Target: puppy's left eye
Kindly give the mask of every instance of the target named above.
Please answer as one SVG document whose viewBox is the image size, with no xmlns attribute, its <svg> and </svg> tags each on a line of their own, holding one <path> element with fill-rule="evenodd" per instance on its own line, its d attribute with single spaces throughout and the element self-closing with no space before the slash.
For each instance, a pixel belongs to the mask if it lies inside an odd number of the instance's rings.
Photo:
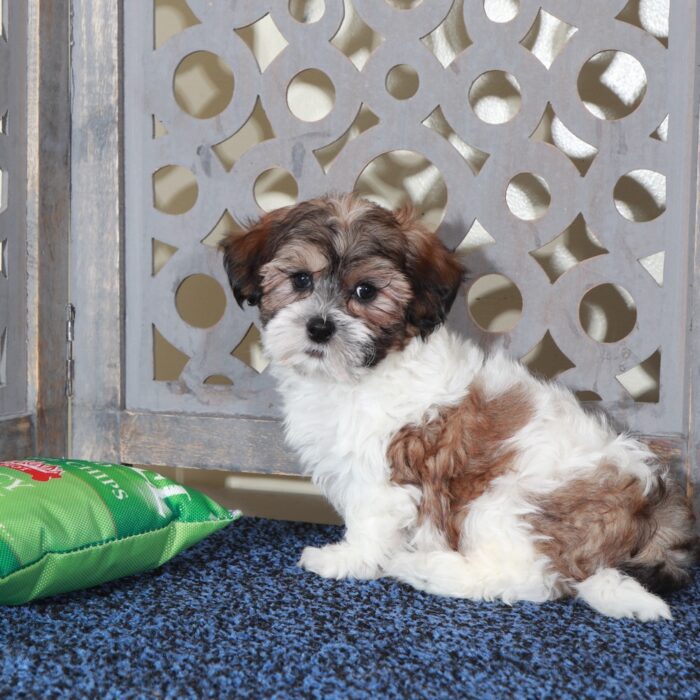
<svg viewBox="0 0 700 700">
<path fill-rule="evenodd" d="M 355 287 L 353 294 L 357 299 L 363 302 L 368 302 L 372 300 L 376 297 L 377 293 L 377 289 L 372 285 L 368 283 L 361 283 Z"/>
<path fill-rule="evenodd" d="M 295 289 L 300 291 L 303 290 L 307 290 L 311 288 L 313 284 L 313 280 L 311 276 L 308 272 L 299 272 L 291 275 L 292 284 Z"/>
</svg>

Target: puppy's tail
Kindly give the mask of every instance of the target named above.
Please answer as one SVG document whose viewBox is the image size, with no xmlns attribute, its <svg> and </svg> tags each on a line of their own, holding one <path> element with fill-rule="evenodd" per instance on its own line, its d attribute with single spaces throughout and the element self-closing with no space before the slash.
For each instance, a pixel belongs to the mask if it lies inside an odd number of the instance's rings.
<svg viewBox="0 0 700 700">
<path fill-rule="evenodd" d="M 652 527 L 647 540 L 620 566 L 620 570 L 638 580 L 648 591 L 664 594 L 681 588 L 689 584 L 692 579 L 687 569 L 700 560 L 700 541 L 694 531 L 695 518 L 685 496 L 674 482 L 660 477 L 648 499 L 645 509 Z"/>
</svg>

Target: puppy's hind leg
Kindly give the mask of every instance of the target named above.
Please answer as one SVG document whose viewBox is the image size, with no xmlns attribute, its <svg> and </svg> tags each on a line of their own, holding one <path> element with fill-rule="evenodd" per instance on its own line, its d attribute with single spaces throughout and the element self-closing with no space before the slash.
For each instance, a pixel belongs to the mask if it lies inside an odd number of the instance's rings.
<svg viewBox="0 0 700 700">
<path fill-rule="evenodd" d="M 421 590 L 437 595 L 478 600 L 489 600 L 500 599 L 508 603 L 518 600 L 526 600 L 540 602 L 556 597 L 556 591 L 547 582 L 534 572 L 531 576 L 522 577 L 493 562 L 478 561 L 455 551 L 440 550 L 436 551 L 401 552 L 385 565 L 385 574 Z"/>
<path fill-rule="evenodd" d="M 417 552 L 402 552 L 395 555 L 385 566 L 385 574 L 410 585 L 417 589 L 438 595 L 466 598 L 478 598 L 474 577 L 462 555 L 454 551 L 435 551 L 427 552 L 419 551 Z"/>
<path fill-rule="evenodd" d="M 663 619 L 671 620 L 672 616 L 669 607 L 662 599 L 646 590 L 638 581 L 612 568 L 605 568 L 599 570 L 591 576 L 575 586 L 577 592 L 577 596 L 589 604 L 592 608 L 605 615 L 616 618 L 630 617 L 643 621 Z"/>
</svg>

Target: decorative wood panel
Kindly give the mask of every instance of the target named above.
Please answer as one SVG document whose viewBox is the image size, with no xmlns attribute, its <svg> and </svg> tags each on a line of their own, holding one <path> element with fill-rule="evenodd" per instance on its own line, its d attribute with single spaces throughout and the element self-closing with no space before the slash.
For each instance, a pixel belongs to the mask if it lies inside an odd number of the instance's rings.
<svg viewBox="0 0 700 700">
<path fill-rule="evenodd" d="M 74 395 L 71 416 L 73 454 L 84 459 L 120 460 L 119 420 L 122 407 L 123 304 L 122 263 L 121 110 L 120 104 L 122 79 L 120 53 L 122 34 L 120 4 L 109 0 L 73 0 L 71 4 L 71 208 L 70 229 L 71 251 L 71 298 L 76 308 L 74 349 L 75 365 Z"/>
<path fill-rule="evenodd" d="M 3 31 L 0 42 L 0 418 L 21 416 L 28 413 L 27 338 L 27 242 L 25 219 L 26 147 L 26 10 L 23 3 L 15 2 L 1 4 Z M 32 443 L 33 425 L 29 417 L 0 424 L 0 448 L 14 453 L 26 451 Z"/>
<path fill-rule="evenodd" d="M 565 0 L 520 0 L 510 18 L 494 16 L 490 2 L 437 0 L 415 4 L 372 0 L 301 2 L 216 3 L 188 0 L 189 26 L 154 48 L 154 7 L 149 1 L 125 5 L 125 85 L 126 407 L 135 415 L 155 412 L 228 416 L 234 419 L 276 420 L 279 416 L 271 380 L 235 352 L 256 322 L 256 312 L 236 306 L 227 287 L 218 252 L 211 243 L 222 226 L 242 227 L 267 207 L 258 187 L 271 169 L 287 171 L 299 201 L 329 191 L 361 190 L 382 200 L 381 187 L 365 173 L 386 154 L 418 153 L 434 167 L 422 186 L 428 193 L 444 183 L 447 200 L 436 231 L 449 245 L 467 250 L 471 277 L 450 321 L 484 346 L 497 342 L 536 368 L 543 348 L 558 361 L 559 378 L 638 432 L 687 436 L 689 413 L 687 334 L 689 277 L 688 256 L 692 254 L 697 102 L 695 84 L 696 3 L 672 3 L 668 31 L 646 26 L 635 2 L 604 0 L 576 3 Z M 203 52 L 219 57 L 219 88 L 232 94 L 215 105 L 186 106 L 172 88 L 179 70 Z M 478 310 L 480 280 L 493 273 L 507 278 L 514 301 L 512 329 L 495 328 Z M 291 98 L 294 79 L 312 68 L 332 83 L 328 113 L 312 122 Z M 177 299 L 196 280 L 211 287 L 212 306 L 191 319 Z M 376 37 L 360 62 L 337 37 L 345 32 L 350 8 L 357 26 Z M 231 158 L 222 157 L 222 146 L 242 135 L 262 110 L 269 131 Z M 158 201 L 158 179 L 180 173 L 191 181 L 177 204 Z M 159 376 L 155 358 L 159 343 L 182 359 L 178 376 Z M 631 393 L 625 386 L 628 373 L 642 367 L 659 377 L 658 387 Z M 254 39 L 263 22 L 282 49 L 270 62 Z M 558 248 L 578 239 L 580 252 L 557 262 Z M 168 253 L 157 263 L 154 250 Z M 397 85 L 391 75 L 401 65 Z"/>
<path fill-rule="evenodd" d="M 66 38 L 69 34 L 70 5 L 46 0 L 35 3 L 17 1 L 27 5 L 27 185 L 28 291 L 29 403 L 36 415 L 36 440 L 32 453 L 58 457 L 66 455 L 68 450 L 69 401 L 66 389 L 66 307 L 69 299 L 70 149 L 70 46 Z"/>
<path fill-rule="evenodd" d="M 18 456 L 39 452 L 48 456 L 66 455 L 67 445 L 68 400 L 65 389 L 65 306 L 68 300 L 68 215 L 70 203 L 69 161 L 70 135 L 68 43 L 69 5 L 62 3 L 3 0 L 2 9 L 0 100 L 0 169 L 3 173 L 2 208 L 0 215 L 0 334 L 5 330 L 5 345 L 0 357 L 0 433 L 0 453 Z"/>
</svg>

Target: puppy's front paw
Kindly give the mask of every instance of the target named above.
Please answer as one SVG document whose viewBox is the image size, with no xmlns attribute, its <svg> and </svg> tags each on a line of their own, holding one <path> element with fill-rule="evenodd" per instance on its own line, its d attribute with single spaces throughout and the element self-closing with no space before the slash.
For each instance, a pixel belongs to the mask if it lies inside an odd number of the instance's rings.
<svg viewBox="0 0 700 700">
<path fill-rule="evenodd" d="M 379 574 L 379 566 L 368 558 L 366 552 L 345 542 L 328 545 L 320 548 L 306 547 L 303 551 L 299 564 L 302 568 L 315 573 L 325 578 L 339 579 L 344 578 L 369 579 L 376 578 Z"/>
</svg>

